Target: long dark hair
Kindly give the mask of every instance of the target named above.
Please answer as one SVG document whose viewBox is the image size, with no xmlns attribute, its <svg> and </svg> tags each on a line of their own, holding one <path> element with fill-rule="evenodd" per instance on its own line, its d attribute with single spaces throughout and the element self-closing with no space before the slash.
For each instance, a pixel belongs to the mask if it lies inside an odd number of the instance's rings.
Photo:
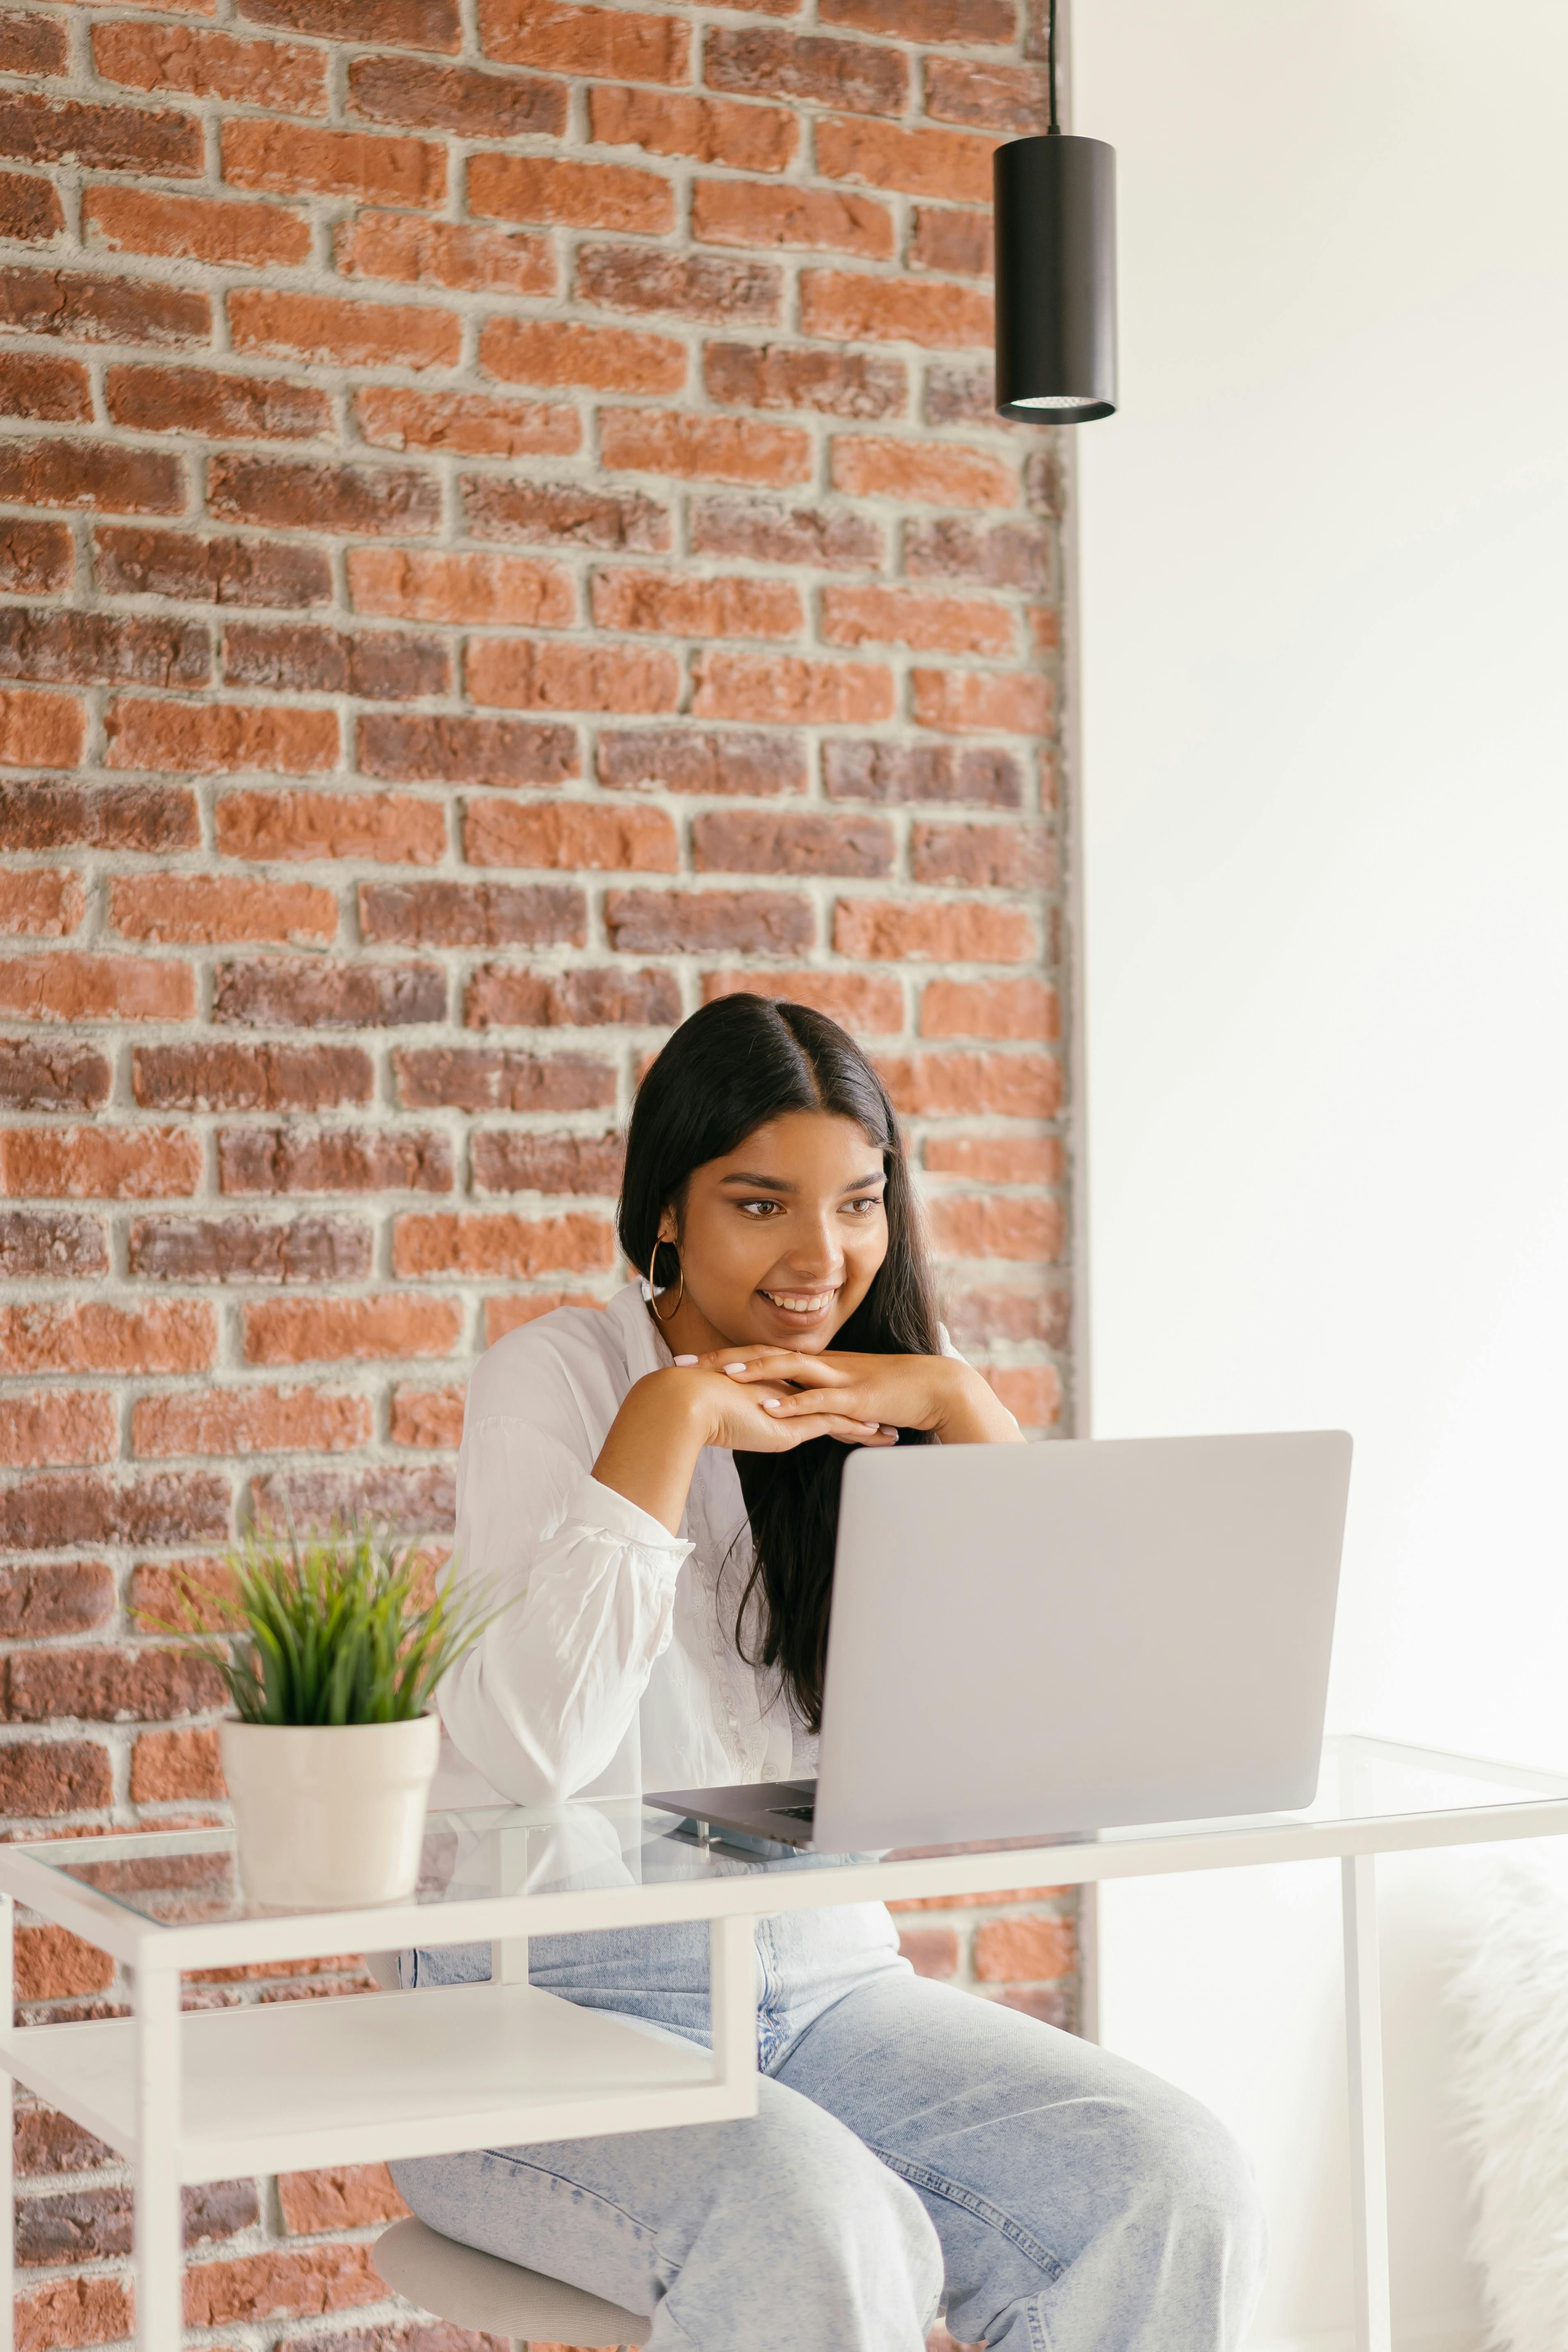
<svg viewBox="0 0 1568 2352">
<path fill-rule="evenodd" d="M 618 1222 L 626 1258 L 660 1287 L 658 1222 L 669 1207 L 680 1220 L 693 1171 L 732 1151 L 760 1125 L 791 1111 L 823 1111 L 853 1120 L 883 1157 L 888 1250 L 865 1297 L 835 1337 L 834 1346 L 852 1351 L 935 1354 L 940 1346 L 934 1296 L 911 1178 L 894 1108 L 878 1075 L 852 1038 L 828 1016 L 798 1003 L 738 994 L 711 1002 L 677 1029 L 645 1075 L 632 1108 Z M 744 1625 L 754 1591 L 761 1596 L 760 1623 L 751 1664 L 775 1669 L 808 1728 L 820 1728 L 843 1448 L 834 1438 L 818 1438 L 781 1454 L 737 1452 L 736 1460 L 755 1546 L 755 1564 L 737 1612 L 735 1639 L 746 1655 Z M 904 1431 L 902 1443 L 926 1443 L 925 1432 Z"/>
</svg>

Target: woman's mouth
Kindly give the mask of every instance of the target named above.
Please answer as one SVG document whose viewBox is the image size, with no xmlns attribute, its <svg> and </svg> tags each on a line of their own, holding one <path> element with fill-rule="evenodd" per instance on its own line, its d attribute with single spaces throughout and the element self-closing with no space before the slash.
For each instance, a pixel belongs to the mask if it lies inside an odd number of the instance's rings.
<svg viewBox="0 0 1568 2352">
<path fill-rule="evenodd" d="M 815 1291 L 788 1291 L 762 1288 L 759 1295 L 779 1312 L 801 1320 L 815 1320 L 831 1308 L 839 1292 L 834 1288 Z"/>
</svg>

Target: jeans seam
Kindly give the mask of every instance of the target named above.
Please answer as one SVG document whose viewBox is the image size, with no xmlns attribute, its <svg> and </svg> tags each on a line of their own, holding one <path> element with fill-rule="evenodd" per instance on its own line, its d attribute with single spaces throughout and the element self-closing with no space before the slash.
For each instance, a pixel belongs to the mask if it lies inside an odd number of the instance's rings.
<svg viewBox="0 0 1568 2352">
<path fill-rule="evenodd" d="M 867 2141 L 866 2145 L 880 2160 L 915 2189 L 922 2189 L 964 2209 L 1005 2237 L 1048 2275 L 1053 2284 L 1065 2274 L 1065 2265 L 1019 2223 L 975 2190 L 931 2169 Z"/>
<path fill-rule="evenodd" d="M 652 2242 L 661 2261 L 664 2260 L 656 2231 L 622 2205 L 566 2175 L 555 2173 L 549 2167 L 520 2157 L 511 2148 L 486 2147 L 478 2152 L 484 2157 L 505 2163 L 515 2170 L 527 2169 L 539 2178 L 564 2186 L 574 2195 L 588 2199 L 597 2207 L 625 2221 L 632 2230 Z M 678 2276 L 681 2266 L 677 2262 L 670 2264 L 672 2277 Z"/>
</svg>

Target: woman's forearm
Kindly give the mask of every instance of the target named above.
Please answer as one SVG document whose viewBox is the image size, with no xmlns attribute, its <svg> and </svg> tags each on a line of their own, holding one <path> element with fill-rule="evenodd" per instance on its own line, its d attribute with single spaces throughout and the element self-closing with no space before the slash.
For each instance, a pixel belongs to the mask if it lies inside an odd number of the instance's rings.
<svg viewBox="0 0 1568 2352">
<path fill-rule="evenodd" d="M 592 1469 L 594 1478 L 649 1513 L 673 1533 L 678 1531 L 700 1452 L 709 1437 L 699 1385 L 684 1372 L 663 1369 L 638 1381 L 625 1396 Z"/>
</svg>

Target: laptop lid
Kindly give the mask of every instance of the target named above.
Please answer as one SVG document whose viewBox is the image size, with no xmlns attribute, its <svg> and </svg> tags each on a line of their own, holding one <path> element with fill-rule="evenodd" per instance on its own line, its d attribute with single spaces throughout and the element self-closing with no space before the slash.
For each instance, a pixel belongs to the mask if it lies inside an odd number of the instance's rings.
<svg viewBox="0 0 1568 2352">
<path fill-rule="evenodd" d="M 1316 1789 L 1352 1447 L 1343 1432 L 915 1448 L 851 1453 L 842 1481 L 814 1829 L 817 1848 L 830 1852 L 1064 1832 L 1302 1807 Z"/>
</svg>

